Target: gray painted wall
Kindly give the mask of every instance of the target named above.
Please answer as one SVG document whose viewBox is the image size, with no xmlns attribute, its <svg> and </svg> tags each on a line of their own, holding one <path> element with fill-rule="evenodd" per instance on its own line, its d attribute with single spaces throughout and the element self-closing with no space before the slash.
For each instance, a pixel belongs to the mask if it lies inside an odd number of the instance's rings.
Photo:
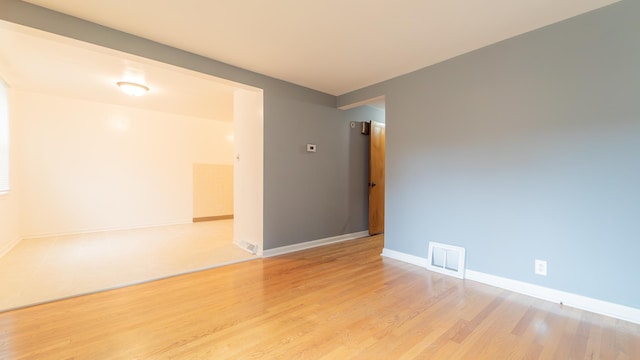
<svg viewBox="0 0 640 360">
<path fill-rule="evenodd" d="M 319 239 L 346 233 L 348 226 L 348 214 L 347 177 L 348 125 L 343 122 L 337 109 L 317 104 L 300 102 L 287 96 L 271 96 L 269 102 L 265 101 L 265 161 L 265 182 L 265 213 L 264 219 L 265 249 L 287 245 L 297 242 Z M 306 152 L 307 143 L 316 144 L 317 153 Z M 270 117 L 267 121 L 267 113 Z"/>
<path fill-rule="evenodd" d="M 386 248 L 426 258 L 428 240 L 464 246 L 467 250 L 467 268 L 633 307 L 640 308 L 640 288 L 637 278 L 640 270 L 640 149 L 640 2 L 628 0 L 467 54 L 439 64 L 339 97 L 338 106 L 386 94 L 387 144 Z M 548 277 L 533 274 L 535 258 L 548 260 Z"/>
<path fill-rule="evenodd" d="M 354 220 L 349 217 L 350 209 L 355 206 L 349 203 L 349 156 L 349 129 L 335 105 L 335 97 L 215 61 L 144 39 L 16 0 L 0 0 L 0 19 L 28 26 L 193 70 L 261 88 L 264 93 L 264 248 L 268 249 L 362 230 L 358 219 Z M 308 155 L 303 149 L 308 141 L 318 144 L 318 153 Z"/>
</svg>

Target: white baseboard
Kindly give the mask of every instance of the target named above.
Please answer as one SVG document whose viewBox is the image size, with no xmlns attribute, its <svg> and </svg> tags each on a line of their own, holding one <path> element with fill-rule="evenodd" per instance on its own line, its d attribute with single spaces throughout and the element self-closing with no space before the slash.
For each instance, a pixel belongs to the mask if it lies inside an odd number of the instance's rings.
<svg viewBox="0 0 640 360">
<path fill-rule="evenodd" d="M 427 268 L 428 263 L 428 259 L 392 250 L 383 247 L 382 256 L 401 261 L 422 267 Z"/>
<path fill-rule="evenodd" d="M 8 253 L 20 242 L 20 238 L 18 237 L 15 238 L 1 247 L 0 248 L 0 258 L 7 254 Z"/>
<path fill-rule="evenodd" d="M 470 270 L 466 270 L 466 279 L 486 284 L 533 297 L 553 302 L 607 316 L 635 323 L 640 325 L 640 309 L 630 307 L 618 304 L 592 298 L 532 284 Z"/>
<path fill-rule="evenodd" d="M 263 250 L 262 257 L 271 257 L 317 247 L 335 243 L 347 241 L 369 236 L 368 231 L 359 232 L 341 235 L 322 239 L 314 240 L 302 243 L 285 246 L 272 249 Z"/>
<path fill-rule="evenodd" d="M 465 272 L 465 279 L 478 282 L 540 299 L 557 303 L 583 310 L 619 319 L 638 324 L 640 324 L 640 309 L 630 307 L 571 293 L 566 292 L 506 278 L 466 269 Z M 424 258 L 384 248 L 381 255 L 390 258 L 419 266 L 427 269 L 428 260 Z"/>
<path fill-rule="evenodd" d="M 122 226 L 105 227 L 89 229 L 79 229 L 70 231 L 52 232 L 31 233 L 23 236 L 24 240 L 37 238 L 57 236 L 62 236 L 80 234 L 85 234 L 102 232 L 111 231 L 130 230 L 166 226 L 190 224 L 193 223 L 192 218 L 188 218 L 164 223 L 144 224 L 137 224 Z"/>
</svg>

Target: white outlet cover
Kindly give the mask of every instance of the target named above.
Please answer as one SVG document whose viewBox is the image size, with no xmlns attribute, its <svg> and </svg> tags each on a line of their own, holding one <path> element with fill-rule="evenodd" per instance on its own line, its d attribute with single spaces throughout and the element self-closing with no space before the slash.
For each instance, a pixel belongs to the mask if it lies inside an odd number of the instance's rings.
<svg viewBox="0 0 640 360">
<path fill-rule="evenodd" d="M 535 268 L 534 270 L 535 274 L 541 275 L 543 276 L 547 276 L 547 262 L 543 260 L 535 259 Z"/>
<path fill-rule="evenodd" d="M 316 152 L 317 147 L 316 146 L 315 144 L 307 144 L 306 146 L 307 152 Z"/>
</svg>

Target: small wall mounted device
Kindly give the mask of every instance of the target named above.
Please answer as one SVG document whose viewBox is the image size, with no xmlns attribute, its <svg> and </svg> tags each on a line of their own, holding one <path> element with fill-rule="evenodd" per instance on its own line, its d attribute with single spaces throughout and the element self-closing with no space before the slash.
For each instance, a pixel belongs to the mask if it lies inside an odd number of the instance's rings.
<svg viewBox="0 0 640 360">
<path fill-rule="evenodd" d="M 371 126 L 370 122 L 361 122 L 361 134 L 365 135 L 369 135 L 370 133 L 370 126 Z"/>
</svg>

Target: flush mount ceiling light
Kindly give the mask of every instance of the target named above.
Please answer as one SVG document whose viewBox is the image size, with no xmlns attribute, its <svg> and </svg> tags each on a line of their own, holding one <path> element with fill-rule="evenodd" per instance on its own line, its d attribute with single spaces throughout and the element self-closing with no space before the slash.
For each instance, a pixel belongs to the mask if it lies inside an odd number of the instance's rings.
<svg viewBox="0 0 640 360">
<path fill-rule="evenodd" d="M 116 83 L 125 94 L 132 96 L 141 96 L 145 94 L 149 89 L 148 87 L 143 85 L 131 82 L 121 81 Z"/>
</svg>

